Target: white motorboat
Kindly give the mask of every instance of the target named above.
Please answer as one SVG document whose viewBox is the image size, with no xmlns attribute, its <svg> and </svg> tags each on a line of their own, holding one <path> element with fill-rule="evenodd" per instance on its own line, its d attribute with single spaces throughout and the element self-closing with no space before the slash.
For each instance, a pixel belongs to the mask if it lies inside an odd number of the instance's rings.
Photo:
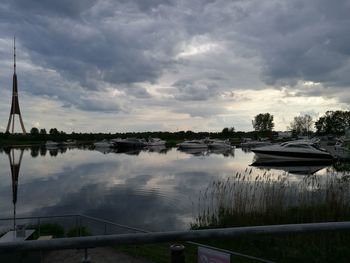
<svg viewBox="0 0 350 263">
<path fill-rule="evenodd" d="M 180 143 L 177 145 L 179 149 L 207 149 L 208 147 L 208 145 L 202 140 L 187 140 L 189 141 L 185 141 L 181 143 Z"/>
<path fill-rule="evenodd" d="M 229 140 L 210 139 L 207 140 L 207 144 L 210 150 L 211 149 L 229 149 L 233 148 L 230 143 Z"/>
<path fill-rule="evenodd" d="M 95 148 L 112 148 L 114 145 L 110 142 L 107 140 L 101 140 L 103 141 L 95 142 L 94 144 Z"/>
<path fill-rule="evenodd" d="M 308 141 L 291 141 L 289 142 L 284 142 L 284 143 L 267 146 L 259 147 L 251 150 L 256 154 L 258 158 L 266 159 L 267 158 L 277 158 L 287 160 L 302 160 L 300 161 L 309 160 L 332 160 L 333 156 L 328 152 L 318 147 L 315 143 Z"/>
<path fill-rule="evenodd" d="M 159 138 L 149 138 L 146 144 L 146 145 L 150 147 L 159 146 L 165 146 L 166 142 L 167 141 L 162 140 Z"/>
</svg>

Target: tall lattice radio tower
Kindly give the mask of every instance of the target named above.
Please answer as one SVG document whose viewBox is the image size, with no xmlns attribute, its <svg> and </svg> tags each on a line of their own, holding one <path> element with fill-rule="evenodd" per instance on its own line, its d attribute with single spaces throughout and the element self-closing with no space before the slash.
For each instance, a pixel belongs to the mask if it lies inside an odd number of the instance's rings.
<svg viewBox="0 0 350 263">
<path fill-rule="evenodd" d="M 14 129 L 15 117 L 16 113 L 19 117 L 19 119 L 21 126 L 23 134 L 26 134 L 26 131 L 23 122 L 20 110 L 18 96 L 18 87 L 16 71 L 16 54 L 15 37 L 14 40 L 14 65 L 13 84 L 12 103 L 7 127 L 6 132 L 10 132 L 10 126 L 11 128 L 11 133 L 14 133 Z"/>
</svg>

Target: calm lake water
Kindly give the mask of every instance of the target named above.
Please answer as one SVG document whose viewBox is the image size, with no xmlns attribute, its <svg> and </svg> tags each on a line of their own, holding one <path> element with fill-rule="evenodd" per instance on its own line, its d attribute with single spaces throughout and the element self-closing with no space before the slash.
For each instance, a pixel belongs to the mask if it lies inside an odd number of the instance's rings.
<svg viewBox="0 0 350 263">
<path fill-rule="evenodd" d="M 280 174 L 285 170 L 304 174 L 299 165 L 297 170 L 289 165 L 277 167 L 272 166 L 256 167 L 250 166 L 254 161 L 254 153 L 237 148 L 230 152 L 220 153 L 193 153 L 181 152 L 175 148 L 159 151 L 144 150 L 139 152 L 121 153 L 104 153 L 94 150 L 73 148 L 61 150 L 28 149 L 24 149 L 19 172 L 16 207 L 17 215 L 30 215 L 85 214 L 119 223 L 154 231 L 188 229 L 196 214 L 196 207 L 200 191 L 204 191 L 213 181 L 235 175 L 237 172 L 242 173 L 249 169 L 248 174 L 261 174 L 268 170 L 272 173 Z M 0 151 L 0 176 L 1 180 L 0 191 L 0 204 L 1 218 L 12 216 L 13 210 L 11 171 L 8 152 Z M 305 170 L 311 172 L 318 170 L 316 174 L 322 177 L 332 166 L 324 163 L 311 166 L 301 166 Z M 21 149 L 15 149 L 11 155 L 17 163 L 21 153 Z M 291 180 L 300 180 L 302 175 L 291 173 L 289 176 Z"/>
</svg>

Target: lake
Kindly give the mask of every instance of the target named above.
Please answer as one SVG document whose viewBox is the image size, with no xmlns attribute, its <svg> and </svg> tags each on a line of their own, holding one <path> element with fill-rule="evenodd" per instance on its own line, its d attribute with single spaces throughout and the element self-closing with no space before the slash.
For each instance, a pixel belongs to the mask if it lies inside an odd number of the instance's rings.
<svg viewBox="0 0 350 263">
<path fill-rule="evenodd" d="M 0 175 L 1 179 L 0 192 L 0 204 L 1 218 L 13 216 L 13 192 L 9 156 L 16 164 L 22 155 L 18 180 L 16 207 L 17 215 L 35 216 L 42 215 L 73 214 L 83 214 L 153 231 L 188 229 L 191 223 L 196 216 L 196 209 L 200 193 L 206 189 L 214 180 L 225 179 L 238 173 L 246 173 L 250 175 L 262 174 L 266 171 L 277 175 L 291 171 L 288 175 L 290 180 L 301 180 L 304 174 L 313 173 L 317 176 L 322 176 L 330 170 L 335 170 L 331 165 L 324 164 L 302 165 L 297 166 L 289 165 L 266 165 L 258 167 L 250 166 L 254 161 L 254 153 L 237 148 L 229 152 L 183 152 L 173 148 L 164 150 L 146 150 L 123 153 L 111 152 L 107 153 L 86 148 L 52 149 L 26 148 L 21 150 L 16 148 L 9 154 L 2 150 L 0 154 Z"/>
</svg>

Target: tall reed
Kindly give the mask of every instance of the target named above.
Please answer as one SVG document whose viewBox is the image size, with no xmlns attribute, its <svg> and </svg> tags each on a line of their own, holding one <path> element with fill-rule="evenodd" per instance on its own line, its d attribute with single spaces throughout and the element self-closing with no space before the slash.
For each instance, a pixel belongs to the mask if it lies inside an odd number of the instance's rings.
<svg viewBox="0 0 350 263">
<path fill-rule="evenodd" d="M 195 228 L 242 226 L 272 224 L 297 223 L 332 221 L 350 220 L 350 175 L 345 173 L 339 175 L 328 171 L 326 175 L 309 175 L 304 177 L 298 181 L 293 181 L 289 179 L 290 174 L 284 173 L 277 175 L 266 172 L 260 175 L 253 175 L 252 170 L 247 169 L 244 173 L 237 173 L 226 180 L 218 180 L 211 183 L 200 195 L 198 203 L 198 208 L 196 220 L 190 227 Z"/>
</svg>

